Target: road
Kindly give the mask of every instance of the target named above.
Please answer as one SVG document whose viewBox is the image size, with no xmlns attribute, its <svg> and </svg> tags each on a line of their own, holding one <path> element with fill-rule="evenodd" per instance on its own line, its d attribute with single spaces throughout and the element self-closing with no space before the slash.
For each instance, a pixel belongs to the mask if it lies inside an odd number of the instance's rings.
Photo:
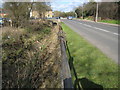
<svg viewBox="0 0 120 90">
<path fill-rule="evenodd" d="M 89 42 L 95 46 L 99 49 L 110 58 L 116 62 L 118 63 L 118 36 L 120 36 L 118 33 L 118 26 L 111 25 L 99 23 L 87 21 L 79 20 L 69 20 L 66 19 L 62 20 L 62 21 L 73 30 L 79 34 L 84 38 L 89 41 Z"/>
</svg>

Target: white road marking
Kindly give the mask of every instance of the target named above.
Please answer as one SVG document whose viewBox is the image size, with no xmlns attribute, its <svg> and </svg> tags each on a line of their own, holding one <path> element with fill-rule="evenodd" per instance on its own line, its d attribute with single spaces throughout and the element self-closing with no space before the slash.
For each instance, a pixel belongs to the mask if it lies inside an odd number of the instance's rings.
<svg viewBox="0 0 120 90">
<path fill-rule="evenodd" d="M 95 29 L 97 29 L 101 31 L 108 32 L 115 35 L 120 35 L 118 33 L 114 33 L 107 30 L 95 27 L 91 26 L 92 25 L 83 24 L 83 25 L 94 28 Z M 81 24 L 83 23 L 78 23 Z"/>
<path fill-rule="evenodd" d="M 92 27 L 92 26 L 85 24 L 84 23 L 85 26 Z"/>
<path fill-rule="evenodd" d="M 95 27 L 92 28 L 94 28 L 105 32 L 109 32 L 109 31 L 99 28 Z"/>
<path fill-rule="evenodd" d="M 119 35 L 118 33 L 114 33 L 112 34 Z"/>
</svg>

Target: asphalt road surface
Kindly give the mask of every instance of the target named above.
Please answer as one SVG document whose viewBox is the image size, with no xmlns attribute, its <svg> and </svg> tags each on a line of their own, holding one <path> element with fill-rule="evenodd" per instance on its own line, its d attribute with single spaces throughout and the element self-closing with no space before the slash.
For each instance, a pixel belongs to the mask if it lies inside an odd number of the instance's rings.
<svg viewBox="0 0 120 90">
<path fill-rule="evenodd" d="M 102 51 L 105 54 L 110 58 L 114 60 L 114 61 L 118 63 L 118 41 L 119 43 L 118 38 L 118 36 L 120 36 L 118 33 L 118 26 L 110 25 L 99 23 L 87 21 L 79 20 L 69 20 L 66 19 L 62 20 L 62 21 L 73 30 L 79 34 L 87 40 L 92 44 Z M 72 38 L 74 38 L 73 36 Z"/>
</svg>

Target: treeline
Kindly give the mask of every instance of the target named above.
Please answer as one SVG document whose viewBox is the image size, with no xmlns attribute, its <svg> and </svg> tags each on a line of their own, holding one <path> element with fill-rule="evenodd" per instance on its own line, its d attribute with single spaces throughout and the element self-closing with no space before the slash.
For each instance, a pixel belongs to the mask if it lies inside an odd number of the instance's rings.
<svg viewBox="0 0 120 90">
<path fill-rule="evenodd" d="M 54 17 L 66 17 L 71 16 L 75 17 L 75 15 L 76 17 L 75 12 L 70 11 L 72 12 L 66 12 L 54 11 Z"/>
<path fill-rule="evenodd" d="M 5 2 L 3 5 L 3 7 L 6 11 L 7 9 L 8 15 L 7 17 L 11 19 L 12 21 L 13 26 L 16 27 L 22 26 L 26 24 L 24 23 L 28 23 L 27 22 L 30 18 L 30 12 L 34 10 L 38 11 L 40 17 L 43 17 L 43 15 L 48 9 L 52 9 L 51 8 L 48 4 L 50 3 L 40 2 L 35 3 L 37 2 Z"/>
<path fill-rule="evenodd" d="M 102 19 L 100 20 L 105 19 L 113 19 L 118 20 L 119 17 L 118 16 L 120 13 L 118 10 L 118 9 L 120 6 L 120 2 L 98 2 L 98 15 L 99 19 Z M 89 2 L 84 4 L 82 5 L 84 6 L 79 6 L 79 7 L 75 9 L 76 14 L 77 12 L 77 17 L 80 18 L 81 18 L 83 14 L 83 18 L 90 17 L 94 19 L 95 21 L 96 12 L 97 2 Z"/>
</svg>

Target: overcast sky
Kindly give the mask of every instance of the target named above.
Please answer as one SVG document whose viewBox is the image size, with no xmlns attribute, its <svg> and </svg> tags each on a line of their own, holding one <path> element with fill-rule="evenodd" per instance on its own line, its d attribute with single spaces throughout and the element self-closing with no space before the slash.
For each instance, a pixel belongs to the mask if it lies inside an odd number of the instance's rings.
<svg viewBox="0 0 120 90">
<path fill-rule="evenodd" d="M 0 8 L 2 8 L 2 5 L 3 1 L 1 0 L 0 1 Z"/>
<path fill-rule="evenodd" d="M 51 4 L 51 6 L 53 10 L 53 11 L 57 11 L 55 10 L 60 11 L 68 12 L 74 10 L 74 8 L 79 7 L 77 6 L 82 5 L 83 1 L 84 2 L 88 0 L 54 0 Z"/>
<path fill-rule="evenodd" d="M 67 12 L 72 11 L 72 10 L 82 4 L 79 2 L 53 2 L 52 1 L 51 6 L 53 10 L 54 11 L 58 10 L 56 11 L 62 11 Z"/>
</svg>

